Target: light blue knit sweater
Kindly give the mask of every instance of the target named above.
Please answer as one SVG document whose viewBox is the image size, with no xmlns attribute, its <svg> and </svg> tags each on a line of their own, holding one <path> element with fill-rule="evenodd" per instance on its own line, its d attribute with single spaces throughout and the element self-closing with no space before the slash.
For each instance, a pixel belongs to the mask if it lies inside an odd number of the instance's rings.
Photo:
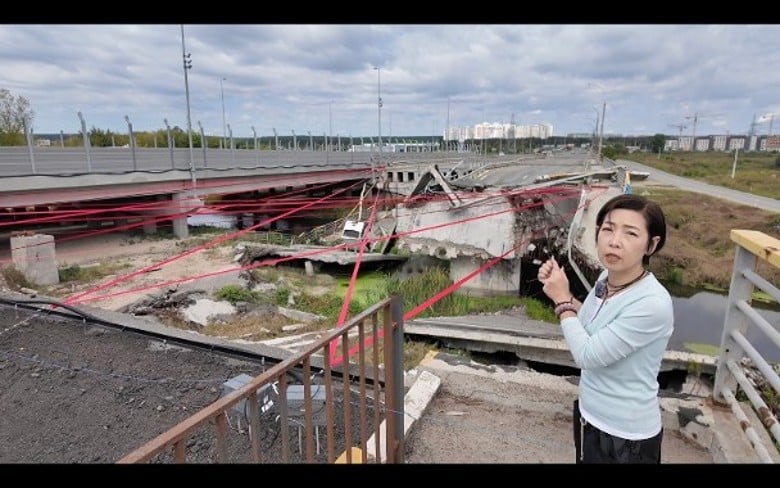
<svg viewBox="0 0 780 488">
<path fill-rule="evenodd" d="M 583 418 L 604 432 L 630 440 L 647 439 L 659 433 L 662 425 L 658 394 L 659 386 L 657 380 L 663 355 L 674 327 L 672 296 L 650 272 L 645 278 L 602 303 L 591 289 L 576 317 L 568 317 L 561 321 L 562 330 L 576 365 L 582 370 L 579 385 L 579 406 Z M 605 270 L 599 279 L 606 278 Z"/>
</svg>

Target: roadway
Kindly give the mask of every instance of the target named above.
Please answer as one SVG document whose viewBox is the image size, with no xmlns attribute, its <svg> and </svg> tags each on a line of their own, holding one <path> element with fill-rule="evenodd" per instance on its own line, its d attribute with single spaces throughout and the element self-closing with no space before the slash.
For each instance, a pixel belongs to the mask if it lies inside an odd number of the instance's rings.
<svg viewBox="0 0 780 488">
<path fill-rule="evenodd" d="M 650 172 L 648 180 L 680 188 L 684 190 L 707 195 L 752 207 L 780 213 L 780 200 L 765 197 L 714 185 L 670 174 L 649 166 L 633 161 L 622 159 L 617 159 L 614 164 L 624 165 L 630 170 Z"/>
</svg>

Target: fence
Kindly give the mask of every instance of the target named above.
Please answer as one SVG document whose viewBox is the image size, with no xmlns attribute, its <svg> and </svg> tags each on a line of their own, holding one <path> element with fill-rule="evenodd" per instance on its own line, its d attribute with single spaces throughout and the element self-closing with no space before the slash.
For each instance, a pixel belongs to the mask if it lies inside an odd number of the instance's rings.
<svg viewBox="0 0 780 488">
<path fill-rule="evenodd" d="M 775 267 L 780 267 L 780 241 L 760 232 L 747 230 L 731 230 L 731 238 L 737 245 L 720 350 L 712 398 L 717 402 L 727 404 L 739 420 L 745 434 L 761 460 L 768 463 L 774 462 L 768 451 L 778 449 L 773 445 L 766 445 L 748 420 L 737 397 L 740 391 L 744 393 L 764 427 L 770 432 L 776 443 L 780 442 L 780 425 L 772 411 L 754 385 L 743 372 L 743 359 L 747 358 L 750 364 L 758 369 L 765 380 L 767 390 L 773 389 L 774 393 L 769 392 L 768 396 L 776 400 L 780 391 L 780 378 L 777 371 L 761 355 L 746 338 L 748 327 L 756 327 L 768 337 L 776 346 L 780 348 L 780 333 L 751 306 L 752 298 L 756 287 L 780 303 L 780 290 L 756 273 L 758 262 L 764 262 Z"/>
<path fill-rule="evenodd" d="M 401 297 L 393 295 L 370 307 L 340 327 L 329 332 L 302 351 L 281 362 L 257 377 L 239 376 L 223 384 L 224 396 L 120 459 L 118 463 L 214 462 L 225 463 L 246 462 L 263 463 L 403 463 L 403 394 L 403 314 Z M 374 453 L 386 452 L 386 459 L 368 459 L 366 454 L 369 441 L 374 443 Z M 313 374 L 313 361 L 321 361 L 321 373 Z M 291 440 L 297 433 L 297 450 Z M 231 419 L 236 422 L 237 429 L 231 428 Z M 325 448 L 321 449 L 323 431 Z M 281 444 L 275 442 L 281 435 Z"/>
</svg>

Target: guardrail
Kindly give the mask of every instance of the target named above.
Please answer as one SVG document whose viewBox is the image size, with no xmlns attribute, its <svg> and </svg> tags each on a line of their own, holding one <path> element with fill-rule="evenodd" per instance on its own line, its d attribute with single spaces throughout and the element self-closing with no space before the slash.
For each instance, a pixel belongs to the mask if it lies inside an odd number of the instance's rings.
<svg viewBox="0 0 780 488">
<path fill-rule="evenodd" d="M 761 460 L 768 463 L 774 462 L 768 451 L 778 449 L 773 445 L 766 445 L 748 419 L 737 396 L 740 392 L 744 393 L 761 422 L 774 438 L 776 444 L 780 443 L 780 424 L 758 390 L 743 372 L 743 362 L 745 358 L 760 371 L 766 382 L 765 388 L 775 390 L 768 395 L 776 399 L 780 393 L 780 377 L 777 372 L 748 341 L 746 334 L 749 327 L 755 327 L 766 335 L 780 349 L 780 333 L 752 307 L 751 302 L 756 287 L 780 303 L 780 290 L 756 273 L 758 262 L 764 262 L 780 268 L 780 241 L 758 231 L 744 230 L 731 230 L 730 238 L 737 244 L 720 349 L 713 391 L 713 401 L 727 405 L 738 419 L 745 435 Z"/>
<path fill-rule="evenodd" d="M 203 460 L 204 455 L 219 463 L 253 462 L 258 463 L 403 463 L 404 390 L 403 375 L 403 314 L 401 297 L 393 295 L 368 308 L 340 327 L 331 331 L 308 347 L 254 378 L 242 375 L 223 384 L 224 396 L 117 461 L 121 464 L 153 462 L 164 463 L 209 462 Z M 386 452 L 386 459 L 368 459 L 366 454 L 369 441 L 374 443 L 374 453 Z M 312 374 L 312 360 L 322 361 L 322 374 Z M 324 431 L 325 448 L 321 451 L 321 427 Z M 297 434 L 297 450 L 289 439 Z M 291 384 L 290 378 L 299 380 L 301 384 Z M 237 428 L 231 429 L 231 418 L 236 422 Z M 358 361 L 349 361 L 354 354 Z M 336 458 L 337 450 L 343 454 Z"/>
</svg>

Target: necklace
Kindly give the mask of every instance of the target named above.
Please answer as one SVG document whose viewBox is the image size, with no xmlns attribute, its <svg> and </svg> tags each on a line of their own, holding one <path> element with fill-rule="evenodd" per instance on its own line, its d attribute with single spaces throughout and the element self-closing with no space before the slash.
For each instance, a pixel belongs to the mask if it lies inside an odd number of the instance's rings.
<svg viewBox="0 0 780 488">
<path fill-rule="evenodd" d="M 624 284 L 612 286 L 609 282 L 607 277 L 606 284 L 607 296 L 613 295 L 618 292 L 625 289 L 639 281 L 645 277 L 648 273 L 647 269 L 643 269 L 643 272 L 639 276 L 632 280 Z"/>
<path fill-rule="evenodd" d="M 636 278 L 622 285 L 613 286 L 609 284 L 608 277 L 597 282 L 594 288 L 594 295 L 598 298 L 603 300 L 591 318 L 591 322 L 593 321 L 609 298 L 618 292 L 623 290 L 634 284 L 644 278 L 649 273 L 647 269 L 643 269 L 643 272 Z"/>
</svg>

